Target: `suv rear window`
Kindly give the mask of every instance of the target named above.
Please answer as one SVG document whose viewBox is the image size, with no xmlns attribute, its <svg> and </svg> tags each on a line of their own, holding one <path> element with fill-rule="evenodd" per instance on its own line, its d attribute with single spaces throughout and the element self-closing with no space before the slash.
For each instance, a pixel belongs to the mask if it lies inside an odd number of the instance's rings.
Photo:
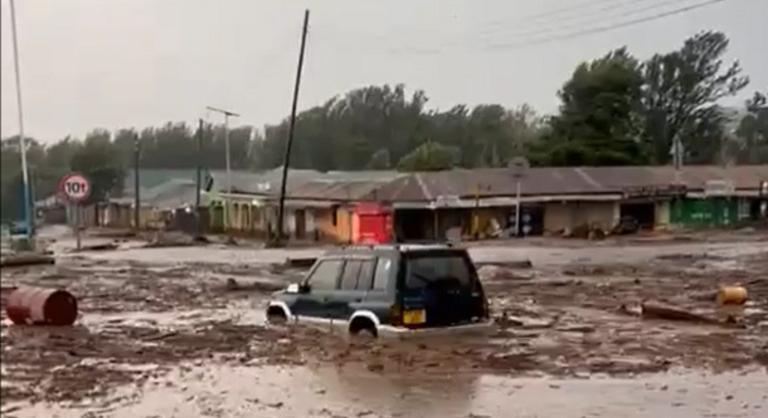
<svg viewBox="0 0 768 418">
<path fill-rule="evenodd" d="M 434 254 L 416 255 L 417 254 L 408 256 L 407 263 L 407 271 L 405 285 L 406 289 L 420 289 L 426 286 L 431 282 L 448 279 L 458 280 L 461 285 L 470 285 L 472 280 L 470 268 L 465 257 L 459 254 Z"/>
</svg>

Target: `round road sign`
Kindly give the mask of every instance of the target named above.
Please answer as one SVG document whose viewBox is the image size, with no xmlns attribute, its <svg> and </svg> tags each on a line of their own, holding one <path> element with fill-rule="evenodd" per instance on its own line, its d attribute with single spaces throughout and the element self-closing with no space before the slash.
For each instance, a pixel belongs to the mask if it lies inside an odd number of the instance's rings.
<svg viewBox="0 0 768 418">
<path fill-rule="evenodd" d="M 69 173 L 62 178 L 59 184 L 59 193 L 70 202 L 79 203 L 87 199 L 90 195 L 91 191 L 91 187 L 90 183 L 86 177 L 79 173 Z"/>
</svg>

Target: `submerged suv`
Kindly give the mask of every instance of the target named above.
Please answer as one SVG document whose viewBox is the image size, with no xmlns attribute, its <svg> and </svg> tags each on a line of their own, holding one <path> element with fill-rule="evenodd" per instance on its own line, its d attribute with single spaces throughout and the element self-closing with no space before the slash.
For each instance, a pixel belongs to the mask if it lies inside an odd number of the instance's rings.
<svg viewBox="0 0 768 418">
<path fill-rule="evenodd" d="M 488 304 L 475 268 L 466 250 L 443 246 L 413 246 L 400 245 L 348 248 L 330 252 L 319 258 L 301 283 L 291 285 L 285 290 L 276 293 L 266 309 L 269 322 L 312 322 L 343 326 L 353 335 L 363 332 L 376 336 L 385 333 L 403 333 L 432 330 L 487 328 L 489 315 Z"/>
</svg>

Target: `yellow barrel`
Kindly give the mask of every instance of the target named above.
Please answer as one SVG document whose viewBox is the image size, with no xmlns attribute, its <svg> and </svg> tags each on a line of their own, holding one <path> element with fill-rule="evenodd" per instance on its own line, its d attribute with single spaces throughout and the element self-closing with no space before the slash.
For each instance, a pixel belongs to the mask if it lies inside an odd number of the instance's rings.
<svg viewBox="0 0 768 418">
<path fill-rule="evenodd" d="M 748 297 L 747 288 L 740 286 L 725 286 L 721 287 L 718 293 L 718 303 L 722 305 L 740 305 L 745 303 Z"/>
</svg>

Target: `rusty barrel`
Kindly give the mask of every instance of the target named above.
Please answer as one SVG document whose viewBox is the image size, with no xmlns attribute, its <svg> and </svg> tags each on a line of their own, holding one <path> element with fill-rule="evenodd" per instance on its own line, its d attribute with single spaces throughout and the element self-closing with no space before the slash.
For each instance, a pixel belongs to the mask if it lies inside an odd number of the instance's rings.
<svg viewBox="0 0 768 418">
<path fill-rule="evenodd" d="M 7 315 L 15 324 L 38 325 L 72 325 L 76 320 L 78 313 L 77 302 L 74 296 L 65 290 L 30 287 L 21 287 L 12 292 L 8 297 L 6 308 Z"/>
</svg>

